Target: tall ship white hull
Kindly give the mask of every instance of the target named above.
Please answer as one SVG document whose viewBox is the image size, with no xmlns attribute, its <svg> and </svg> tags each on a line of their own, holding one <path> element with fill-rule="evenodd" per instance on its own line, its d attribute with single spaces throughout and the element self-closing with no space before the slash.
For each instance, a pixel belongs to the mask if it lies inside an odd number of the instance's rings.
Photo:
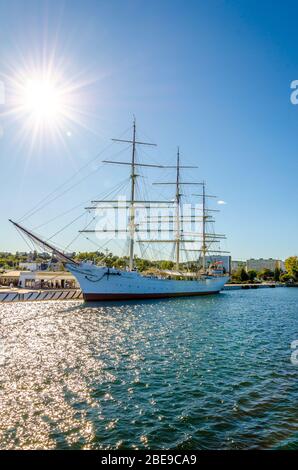
<svg viewBox="0 0 298 470">
<path fill-rule="evenodd" d="M 66 265 L 67 269 L 75 276 L 80 285 L 85 301 L 110 301 L 137 299 L 147 299 L 190 296 L 198 296 L 219 293 L 222 289 L 228 280 L 228 276 L 203 276 L 197 279 L 191 280 L 177 280 L 143 276 L 135 271 L 126 271 L 91 265 L 87 263 L 83 263 L 76 265 L 70 263 Z"/>
</svg>

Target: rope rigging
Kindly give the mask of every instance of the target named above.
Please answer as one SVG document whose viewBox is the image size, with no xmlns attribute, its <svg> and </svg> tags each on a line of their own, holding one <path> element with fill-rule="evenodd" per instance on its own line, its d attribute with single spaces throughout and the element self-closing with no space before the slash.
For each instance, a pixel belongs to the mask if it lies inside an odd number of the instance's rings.
<svg viewBox="0 0 298 470">
<path fill-rule="evenodd" d="M 150 259 L 156 259 L 157 256 L 160 260 L 165 260 L 168 256 L 168 247 L 171 246 L 170 255 L 170 259 L 174 259 L 175 244 L 181 246 L 181 261 L 189 271 L 191 262 L 196 259 L 195 255 L 191 255 L 191 252 L 200 251 L 199 260 L 202 258 L 202 248 L 199 249 L 200 240 L 194 239 L 193 243 L 197 245 L 193 250 L 187 245 L 188 240 L 183 238 L 186 234 L 184 228 L 184 223 L 182 220 L 181 225 L 177 225 L 178 238 L 173 239 L 173 245 L 169 245 L 165 242 L 171 242 L 171 240 L 165 240 L 164 244 L 162 239 L 151 239 L 148 236 L 148 243 L 145 235 L 145 240 L 140 239 L 140 233 L 142 230 L 137 229 L 136 224 L 141 226 L 142 221 L 135 221 L 135 216 L 130 215 L 126 223 L 129 227 L 129 220 L 133 220 L 133 236 L 130 237 L 130 241 L 135 238 L 139 241 L 137 251 L 143 258 L 146 256 Z M 133 179 L 133 186 L 135 189 L 135 194 L 131 198 L 135 203 L 141 201 L 150 202 L 150 194 L 146 185 L 140 183 L 138 178 L 134 181 L 134 177 L 147 178 L 143 171 L 143 166 L 148 166 L 162 168 L 167 166 L 163 166 L 150 155 L 150 162 L 156 162 L 156 165 L 138 163 L 141 153 L 147 157 L 147 153 L 141 146 L 136 150 L 135 144 L 152 145 L 156 144 L 139 142 L 134 132 L 133 141 L 128 140 L 114 139 L 119 142 L 129 142 L 130 144 L 116 152 L 112 153 L 114 157 L 118 155 L 123 154 L 129 149 L 133 148 L 133 161 L 132 166 L 136 165 L 137 172 L 132 174 L 131 176 L 118 183 L 107 192 L 102 192 L 94 198 L 102 200 L 100 202 L 108 201 L 107 203 L 117 201 L 109 201 L 108 198 L 115 194 L 115 199 L 119 197 L 120 191 L 126 190 Z M 107 163 L 112 163 L 130 165 L 126 162 L 105 161 L 96 168 L 89 171 L 84 175 L 80 177 L 77 181 L 74 181 L 83 171 L 96 161 L 107 151 L 115 145 L 113 141 L 103 149 L 94 157 L 82 166 L 62 184 L 58 185 L 56 189 L 43 198 L 32 208 L 23 215 L 19 222 L 30 219 L 39 212 L 75 188 L 84 181 L 107 165 Z M 65 231 L 79 220 L 85 215 L 91 214 L 90 209 L 96 209 L 100 210 L 100 206 L 85 208 L 83 212 L 75 216 L 62 227 L 47 238 L 46 242 L 50 241 Z M 86 204 L 90 198 L 81 202 L 75 204 L 72 208 L 65 210 L 44 222 L 41 223 L 34 228 L 35 231 L 61 218 L 80 208 L 82 204 Z M 64 249 L 64 251 L 74 244 L 86 229 L 95 221 L 98 214 L 95 214 L 85 225 L 84 229 L 78 233 L 68 245 Z M 178 190 L 178 197 L 176 193 L 179 208 L 181 199 L 184 201 L 191 201 L 190 196 L 183 185 L 183 191 Z M 211 251 L 211 253 L 216 251 L 211 239 L 207 239 L 200 247 L 204 247 L 204 253 Z M 213 225 L 210 221 L 206 220 L 205 224 L 208 228 L 209 234 L 216 238 Z M 172 177 L 169 182 L 160 182 L 158 178 L 156 184 L 173 184 L 173 171 L 171 170 L 166 173 Z M 143 234 L 150 233 L 150 222 L 147 217 L 143 223 L 146 224 Z M 168 167 L 177 169 L 177 175 L 180 169 L 192 167 L 188 166 L 179 166 L 179 156 L 177 166 L 172 166 L 173 162 Z M 104 246 L 111 241 L 117 247 L 119 247 L 119 240 L 115 238 L 106 241 Z M 193 181 L 192 174 L 187 182 L 182 182 L 179 184 L 202 184 Z M 165 193 L 168 193 L 168 186 L 162 191 L 157 191 L 165 201 Z M 161 231 L 160 227 L 162 222 L 161 217 L 156 229 L 156 233 Z M 194 224 L 190 226 L 190 232 L 194 227 L 194 232 L 197 232 L 197 226 Z M 172 204 L 176 199 L 173 193 L 172 198 L 168 198 Z M 174 229 L 169 224 L 169 231 L 174 233 Z M 136 211 L 134 202 L 132 204 L 133 208 L 133 215 Z M 179 247 L 176 253 L 177 261 L 179 258 Z M 83 237 L 88 241 L 94 244 L 88 237 Z M 133 250 L 130 245 L 130 250 L 133 259 Z M 152 241 L 160 241 L 160 243 L 149 243 Z M 121 134 L 122 137 L 131 127 Z M 107 220 L 106 223 L 110 223 L 114 220 Z M 135 133 L 135 121 L 133 128 Z M 180 221 L 181 212 L 178 217 Z M 34 244 L 38 244 L 35 239 Z M 177 265 L 179 269 L 179 261 L 178 261 Z M 44 248 L 45 245 L 39 244 Z M 126 245 L 129 242 L 125 240 Z M 25 239 L 21 233 L 23 239 Z"/>
</svg>

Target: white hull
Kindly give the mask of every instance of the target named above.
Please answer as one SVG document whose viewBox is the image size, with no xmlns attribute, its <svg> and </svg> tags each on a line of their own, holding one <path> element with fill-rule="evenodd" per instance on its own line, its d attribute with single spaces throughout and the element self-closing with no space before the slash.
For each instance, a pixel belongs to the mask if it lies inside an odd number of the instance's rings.
<svg viewBox="0 0 298 470">
<path fill-rule="evenodd" d="M 185 280 L 163 279 L 155 277 L 145 277 L 134 271 L 130 272 L 91 265 L 87 263 L 81 263 L 80 265 L 68 264 L 66 266 L 69 271 L 75 276 L 81 288 L 85 300 L 91 301 L 100 300 L 122 300 L 135 299 L 158 298 L 206 295 L 220 292 L 225 284 L 229 280 L 228 276 L 208 276 L 195 280 Z"/>
</svg>

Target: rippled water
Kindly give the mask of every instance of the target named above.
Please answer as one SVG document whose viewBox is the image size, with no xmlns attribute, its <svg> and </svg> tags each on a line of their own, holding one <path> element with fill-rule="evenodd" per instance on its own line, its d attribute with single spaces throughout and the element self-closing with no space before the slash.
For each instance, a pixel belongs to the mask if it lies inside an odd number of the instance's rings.
<svg viewBox="0 0 298 470">
<path fill-rule="evenodd" d="M 116 304 L 84 304 L 80 302 L 25 303 L 0 305 L 1 350 L 0 383 L 0 448 L 92 448 L 96 449 L 119 448 L 140 448 L 163 449 L 298 448 L 298 367 L 290 364 L 291 342 L 298 338 L 298 289 L 281 288 L 225 292 L 217 296 L 136 303 Z"/>
</svg>

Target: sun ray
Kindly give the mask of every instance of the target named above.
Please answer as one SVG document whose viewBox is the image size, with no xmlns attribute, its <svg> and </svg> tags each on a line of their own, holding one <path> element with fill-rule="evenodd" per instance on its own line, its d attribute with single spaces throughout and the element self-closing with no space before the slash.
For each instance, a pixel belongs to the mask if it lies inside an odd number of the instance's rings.
<svg viewBox="0 0 298 470">
<path fill-rule="evenodd" d="M 15 60 L 16 67 L 13 63 L 7 64 L 7 71 L 4 75 L 5 84 L 7 93 L 7 98 L 2 116 L 7 118 L 7 124 L 16 122 L 18 126 L 18 131 L 15 135 L 17 145 L 23 146 L 25 142 L 30 152 L 50 143 L 67 145 L 67 140 L 74 135 L 76 126 L 92 132 L 89 113 L 85 109 L 87 101 L 86 97 L 90 98 L 86 92 L 91 85 L 98 81 L 98 77 L 88 77 L 83 71 L 75 72 L 69 63 L 57 58 L 53 50 L 52 53 L 44 54 L 38 60 L 34 60 L 32 56 L 26 58 L 20 52 L 20 61 Z"/>
</svg>

